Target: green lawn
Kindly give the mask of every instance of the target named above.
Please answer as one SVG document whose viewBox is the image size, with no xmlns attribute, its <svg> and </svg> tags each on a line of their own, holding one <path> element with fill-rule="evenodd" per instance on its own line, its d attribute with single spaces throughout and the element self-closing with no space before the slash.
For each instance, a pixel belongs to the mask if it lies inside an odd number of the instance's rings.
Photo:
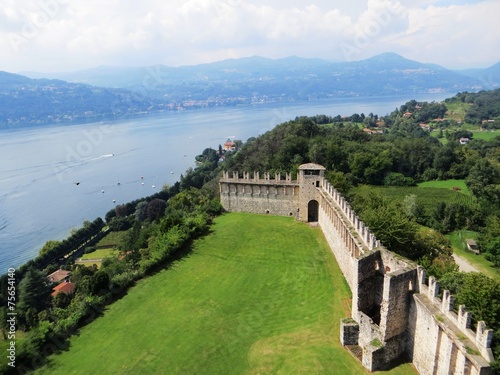
<svg viewBox="0 0 500 375">
<path fill-rule="evenodd" d="M 464 230 L 460 231 L 455 231 L 445 236 L 450 239 L 451 244 L 453 248 L 454 253 L 467 260 L 476 268 L 482 273 L 486 275 L 495 280 L 500 282 L 500 274 L 498 270 L 492 266 L 491 262 L 487 261 L 484 257 L 484 255 L 477 255 L 471 252 L 466 250 L 465 239 L 477 239 L 478 232 Z"/>
<path fill-rule="evenodd" d="M 122 240 L 122 238 L 126 235 L 127 231 L 120 231 L 116 232 L 111 230 L 108 234 L 97 243 L 97 246 L 115 245 L 119 244 Z"/>
<path fill-rule="evenodd" d="M 300 374 L 369 374 L 339 343 L 339 320 L 347 315 L 344 307 L 350 295 L 349 289 L 319 228 L 311 228 L 290 218 L 234 213 L 217 218 L 212 234 L 195 242 L 191 253 L 175 263 L 168 269 L 141 281 L 124 297 L 110 306 L 105 315 L 82 329 L 79 335 L 72 338 L 70 350 L 50 358 L 50 365 L 36 372 L 42 374 Z M 410 364 L 405 364 L 383 374 L 417 374 Z"/>
<path fill-rule="evenodd" d="M 474 139 L 478 139 L 487 140 L 488 141 L 493 139 L 498 136 L 500 136 L 500 130 L 496 130 L 492 131 L 477 131 L 473 132 L 473 137 Z"/>
<path fill-rule="evenodd" d="M 107 248 L 105 249 L 99 249 L 87 254 L 85 254 L 80 258 L 83 260 L 98 259 L 102 259 L 109 256 L 116 255 L 118 254 L 118 250 L 113 248 Z"/>
<path fill-rule="evenodd" d="M 469 190 L 466 184 L 465 185 L 465 180 L 461 180 L 449 179 L 451 180 L 431 181 L 423 182 L 418 184 L 418 187 L 425 188 L 441 188 L 448 189 L 456 191 L 463 193 L 467 195 L 472 195 Z M 458 188 L 461 190 L 455 190 L 452 188 Z"/>
</svg>

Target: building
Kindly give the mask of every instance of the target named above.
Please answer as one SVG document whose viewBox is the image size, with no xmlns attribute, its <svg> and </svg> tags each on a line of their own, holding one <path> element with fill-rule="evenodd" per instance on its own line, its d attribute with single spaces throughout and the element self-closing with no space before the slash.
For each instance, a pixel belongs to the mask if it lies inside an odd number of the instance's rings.
<svg viewBox="0 0 500 375">
<path fill-rule="evenodd" d="M 470 139 L 466 137 L 461 137 L 459 141 L 461 145 L 467 145 L 470 141 Z"/>
<path fill-rule="evenodd" d="M 225 151 L 235 151 L 236 149 L 236 143 L 228 139 L 224 144 L 222 148 Z"/>
<path fill-rule="evenodd" d="M 292 180 L 292 174 L 272 176 L 266 172 L 261 179 L 259 172 L 242 174 L 225 172 L 220 181 L 220 198 L 222 206 L 228 211 L 246 212 L 293 217 L 297 220 L 314 223 L 320 227 L 352 292 L 351 317 L 341 320 L 340 337 L 341 343 L 358 358 L 364 367 L 371 371 L 385 369 L 402 356 L 408 356 L 420 374 L 453 374 L 482 375 L 493 374 L 489 363 L 494 359 L 490 348 L 493 331 L 486 328 L 484 322 L 478 322 L 475 332 L 471 328 L 471 315 L 462 304 L 457 313 L 453 311 L 453 296 L 445 289 L 439 298 L 439 284 L 432 276 L 427 279 L 425 270 L 410 261 L 388 251 L 357 216 L 343 196 L 324 178 L 325 168 L 317 164 L 309 163 L 299 166 L 297 180 Z"/>
<path fill-rule="evenodd" d="M 76 286 L 75 284 L 68 281 L 66 281 L 59 284 L 53 288 L 53 292 L 51 294 L 52 297 L 54 297 L 59 293 L 64 293 L 68 295 L 69 295 L 73 294 Z"/>
<path fill-rule="evenodd" d="M 71 272 L 66 270 L 58 269 L 58 270 L 54 272 L 47 276 L 49 283 L 54 284 L 60 283 L 62 281 L 68 281 L 70 276 Z"/>
<path fill-rule="evenodd" d="M 472 239 L 467 239 L 465 240 L 466 244 L 467 250 L 472 252 L 476 254 L 476 255 L 480 254 L 480 250 L 478 249 L 476 241 Z"/>
</svg>

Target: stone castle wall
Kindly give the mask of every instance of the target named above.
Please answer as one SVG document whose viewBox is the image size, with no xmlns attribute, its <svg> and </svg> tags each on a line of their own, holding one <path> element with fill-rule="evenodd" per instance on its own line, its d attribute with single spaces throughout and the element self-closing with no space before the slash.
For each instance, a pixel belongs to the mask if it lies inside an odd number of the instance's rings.
<svg viewBox="0 0 500 375">
<path fill-rule="evenodd" d="M 240 177 L 235 172 L 231 177 L 227 171 L 220 183 L 220 197 L 222 206 L 228 211 L 237 212 L 246 212 L 264 214 L 269 214 L 283 216 L 291 216 L 299 219 L 299 187 L 297 181 L 291 179 L 290 174 L 283 180 L 278 173 L 273 180 L 268 173 L 261 179 L 256 171 L 251 179 L 249 172 Z"/>
<path fill-rule="evenodd" d="M 221 203 L 226 210 L 292 216 L 301 221 L 311 221 L 312 216 L 318 222 L 352 292 L 352 318 L 357 323 L 341 324 L 341 338 L 345 338 L 344 345 L 359 345 L 362 350 L 362 365 L 372 371 L 386 368 L 403 354 L 408 355 L 420 374 L 491 374 L 489 364 L 493 359 L 490 347 L 493 332 L 485 327 L 484 322 L 479 322 L 475 332 L 470 329 L 470 314 L 460 305 L 458 315 L 452 311 L 453 297 L 445 290 L 442 299 L 437 298 L 439 286 L 432 277 L 426 280 L 425 271 L 416 265 L 386 250 L 355 213 L 341 194 L 323 178 L 323 166 L 308 164 L 300 167 L 298 179 L 293 181 L 288 173 L 283 180 L 280 175 L 275 175 L 273 180 L 268 173 L 261 179 L 258 173 L 242 175 L 225 173 L 220 183 Z M 309 211 L 315 207 L 317 201 L 317 218 Z"/>
</svg>

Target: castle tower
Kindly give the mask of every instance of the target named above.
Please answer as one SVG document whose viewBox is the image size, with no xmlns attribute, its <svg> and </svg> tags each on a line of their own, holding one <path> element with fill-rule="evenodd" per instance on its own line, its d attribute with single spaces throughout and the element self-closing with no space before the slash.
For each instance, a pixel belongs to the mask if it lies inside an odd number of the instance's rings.
<svg viewBox="0 0 500 375">
<path fill-rule="evenodd" d="M 299 208 L 299 220 L 306 222 L 317 222 L 319 219 L 319 206 L 320 198 L 319 189 L 322 185 L 324 176 L 325 167 L 318 164 L 310 163 L 299 165 L 299 176 L 298 174 L 299 192 L 300 195 L 299 200 L 300 203 Z"/>
</svg>

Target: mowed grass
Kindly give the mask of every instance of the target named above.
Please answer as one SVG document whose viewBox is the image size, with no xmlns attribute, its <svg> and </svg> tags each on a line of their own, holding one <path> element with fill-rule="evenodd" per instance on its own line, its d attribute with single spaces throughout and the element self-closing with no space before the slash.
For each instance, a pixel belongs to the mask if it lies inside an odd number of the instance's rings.
<svg viewBox="0 0 500 375">
<path fill-rule="evenodd" d="M 493 131 L 477 131 L 473 132 L 473 138 L 476 139 L 480 139 L 488 141 L 492 140 L 497 137 L 500 136 L 500 130 L 495 130 Z"/>
<path fill-rule="evenodd" d="M 124 237 L 127 233 L 127 231 L 111 231 L 95 245 L 100 246 L 112 246 L 120 244 L 120 243 Z"/>
<path fill-rule="evenodd" d="M 118 254 L 118 250 L 113 248 L 107 248 L 105 249 L 98 249 L 90 253 L 85 254 L 80 258 L 83 260 L 88 260 L 101 259 Z"/>
<path fill-rule="evenodd" d="M 319 228 L 313 228 L 289 218 L 237 213 L 232 213 L 217 218 L 210 235 L 194 242 L 191 253 L 157 274 L 141 281 L 121 299 L 110 306 L 103 316 L 81 330 L 80 334 L 72 339 L 69 351 L 51 357 L 49 365 L 37 371 L 37 374 L 303 374 L 369 374 L 339 343 L 339 320 L 347 316 L 346 301 L 350 296 L 350 291 Z M 383 374 L 417 374 L 411 364 L 405 364 Z"/>
<path fill-rule="evenodd" d="M 418 187 L 425 188 L 437 188 L 448 189 L 456 191 L 463 193 L 467 195 L 471 195 L 471 194 L 464 180 L 448 179 L 450 180 L 443 180 L 429 181 L 423 182 L 418 184 Z M 454 190 L 454 188 L 458 188 L 461 190 Z"/>
</svg>

